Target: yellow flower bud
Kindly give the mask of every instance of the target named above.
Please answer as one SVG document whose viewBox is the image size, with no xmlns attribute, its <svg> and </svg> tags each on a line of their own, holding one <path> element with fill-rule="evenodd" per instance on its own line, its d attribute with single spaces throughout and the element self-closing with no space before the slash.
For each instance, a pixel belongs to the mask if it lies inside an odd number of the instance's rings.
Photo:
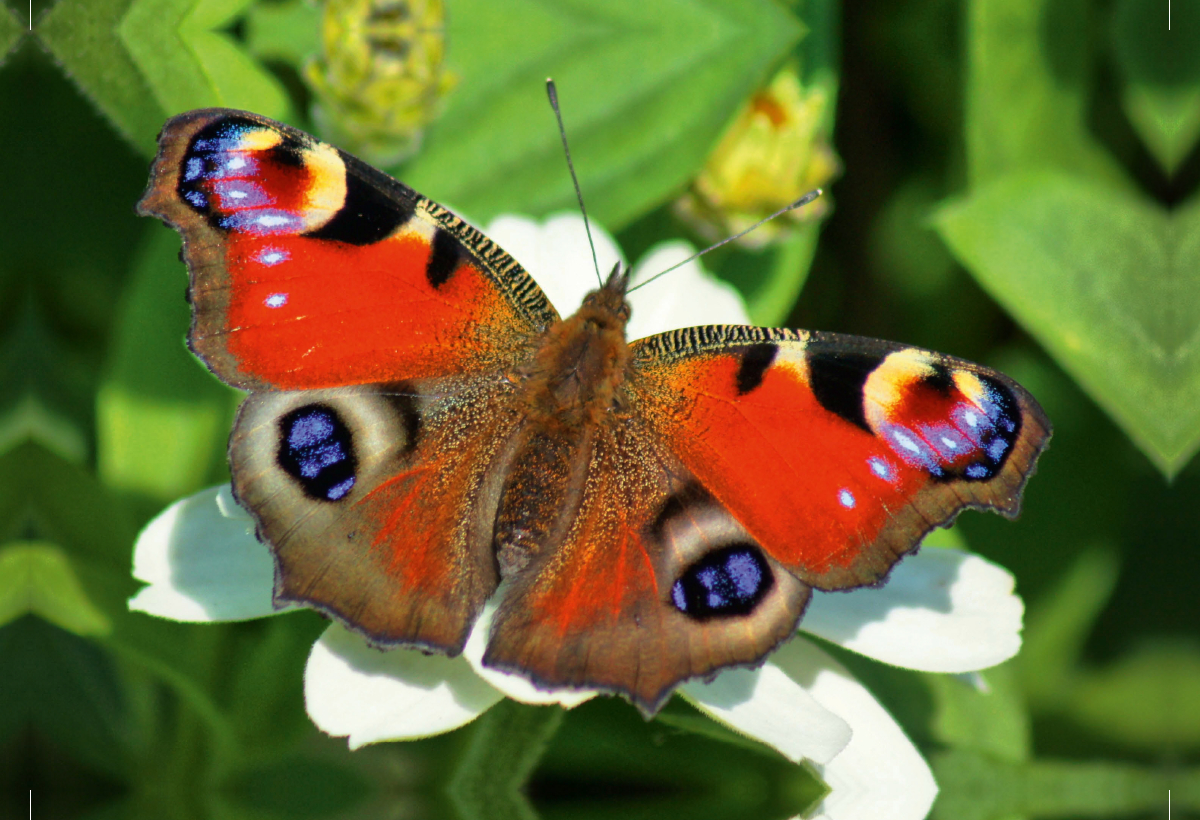
<svg viewBox="0 0 1200 820">
<path fill-rule="evenodd" d="M 676 213 L 702 235 L 715 241 L 737 233 L 812 190 L 827 185 L 840 171 L 840 162 L 828 142 L 826 120 L 830 100 L 824 87 L 804 89 L 794 68 L 785 68 L 764 88 L 750 98 L 728 128 L 687 192 L 675 204 Z M 783 240 L 797 222 L 819 219 L 829 210 L 827 195 L 809 206 L 790 212 L 761 226 L 737 241 L 745 247 L 756 248 Z"/>
<path fill-rule="evenodd" d="M 441 101 L 458 80 L 444 68 L 444 8 L 442 0 L 325 0 L 322 22 L 322 55 L 305 66 L 305 76 L 317 98 L 313 113 L 318 124 L 373 164 L 393 165 L 418 150 L 425 127 L 438 115 Z"/>
</svg>

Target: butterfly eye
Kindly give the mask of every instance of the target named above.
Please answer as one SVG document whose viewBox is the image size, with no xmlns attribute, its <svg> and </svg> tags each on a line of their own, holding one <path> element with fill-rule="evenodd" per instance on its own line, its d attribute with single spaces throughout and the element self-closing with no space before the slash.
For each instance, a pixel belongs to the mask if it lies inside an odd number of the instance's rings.
<svg viewBox="0 0 1200 820">
<path fill-rule="evenodd" d="M 774 575 L 757 547 L 748 543 L 735 543 L 710 552 L 687 568 L 672 586 L 671 599 L 676 608 L 694 619 L 703 620 L 715 617 L 749 615 L 774 586 Z"/>
<path fill-rule="evenodd" d="M 346 496 L 355 485 L 357 466 L 350 430 L 333 408 L 322 404 L 311 404 L 297 408 L 280 418 L 277 459 L 280 466 L 301 488 L 308 496 L 316 500 L 337 501 Z"/>
</svg>

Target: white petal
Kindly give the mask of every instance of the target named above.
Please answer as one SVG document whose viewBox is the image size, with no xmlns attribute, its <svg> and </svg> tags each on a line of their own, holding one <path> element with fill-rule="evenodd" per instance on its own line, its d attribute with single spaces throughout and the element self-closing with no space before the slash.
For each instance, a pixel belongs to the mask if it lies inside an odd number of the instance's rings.
<svg viewBox="0 0 1200 820">
<path fill-rule="evenodd" d="M 1020 647 L 1024 603 L 1014 592 L 1014 578 L 1007 570 L 978 556 L 951 549 L 926 549 L 899 562 L 881 589 L 864 588 L 847 592 L 816 593 L 801 623 L 801 628 L 852 650 L 898 666 L 933 672 L 967 672 L 996 665 L 1015 655 Z"/>
<path fill-rule="evenodd" d="M 629 294 L 632 311 L 627 331 L 627 338 L 634 339 L 678 328 L 710 324 L 749 324 L 749 319 L 744 302 L 735 288 L 711 275 L 695 260 Z M 631 286 L 664 271 L 692 255 L 694 248 L 685 241 L 677 240 L 656 245 L 638 262 L 631 276 Z"/>
<path fill-rule="evenodd" d="M 377 650 L 340 625 L 331 625 L 314 645 L 305 670 L 305 697 L 307 710 L 315 725 L 332 736 L 348 736 L 351 750 L 373 742 L 419 738 L 446 732 L 468 723 L 501 699 L 502 694 L 477 676 L 465 659 L 426 654 L 414 649 Z"/>
<path fill-rule="evenodd" d="M 463 655 L 477 674 L 509 698 L 525 703 L 539 705 L 558 704 L 566 708 L 573 708 L 598 694 L 596 690 L 576 689 L 542 689 L 537 687 L 528 679 L 521 675 L 508 673 L 485 667 L 482 662 L 492 619 L 499 602 L 503 596 L 503 590 L 499 590 L 486 604 L 483 612 L 475 624 L 464 650 Z"/>
<path fill-rule="evenodd" d="M 759 669 L 727 669 L 709 683 L 695 681 L 684 684 L 678 691 L 708 715 L 741 733 L 772 746 L 789 759 L 797 762 L 806 759 L 819 763 L 827 763 L 850 742 L 850 727 L 843 718 L 813 698 L 813 685 L 825 672 L 820 665 L 783 669 L 774 660 L 790 646 L 809 643 L 800 638 L 794 638 Z"/>
<path fill-rule="evenodd" d="M 133 577 L 149 584 L 128 601 L 130 609 L 176 620 L 196 622 L 242 620 L 277 614 L 272 602 L 274 563 L 267 548 L 255 538 L 252 520 L 233 502 L 227 486 L 210 488 L 172 504 L 145 527 L 134 544 Z"/>
<path fill-rule="evenodd" d="M 231 484 L 224 484 L 217 488 L 216 502 L 219 510 L 224 517 L 249 522 L 254 521 L 249 512 L 239 505 L 233 496 Z"/>
<path fill-rule="evenodd" d="M 562 316 L 568 316 L 579 307 L 586 293 L 598 287 L 597 277 L 582 217 L 574 212 L 554 215 L 540 223 L 527 217 L 508 215 L 499 216 L 486 227 L 485 233 L 518 261 L 533 277 Z M 606 277 L 616 263 L 622 259 L 619 249 L 609 234 L 594 223 L 591 227 L 601 277 Z"/>
<path fill-rule="evenodd" d="M 807 689 L 815 699 L 848 721 L 853 732 L 848 746 L 822 768 L 822 777 L 831 790 L 815 817 L 827 820 L 924 820 L 938 791 L 928 765 L 894 720 L 864 687 L 827 654 L 808 641 L 799 640 L 790 642 L 772 656 L 772 662 L 796 677 L 818 669 Z"/>
</svg>

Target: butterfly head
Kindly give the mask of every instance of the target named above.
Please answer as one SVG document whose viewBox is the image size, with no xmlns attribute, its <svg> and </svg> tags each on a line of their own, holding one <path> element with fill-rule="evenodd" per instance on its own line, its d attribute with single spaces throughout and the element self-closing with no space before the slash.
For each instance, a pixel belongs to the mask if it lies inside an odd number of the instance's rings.
<svg viewBox="0 0 1200 820">
<path fill-rule="evenodd" d="M 586 295 L 579 310 L 579 315 L 585 315 L 601 326 L 616 328 L 623 331 L 631 312 L 626 296 L 629 280 L 629 271 L 619 261 L 612 270 L 602 287 Z"/>
</svg>

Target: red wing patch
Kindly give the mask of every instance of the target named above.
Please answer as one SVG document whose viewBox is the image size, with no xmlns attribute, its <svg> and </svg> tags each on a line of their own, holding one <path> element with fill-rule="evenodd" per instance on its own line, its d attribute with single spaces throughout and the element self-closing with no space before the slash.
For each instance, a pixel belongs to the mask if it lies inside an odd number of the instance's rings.
<svg viewBox="0 0 1200 820">
<path fill-rule="evenodd" d="M 290 127 L 244 112 L 212 110 L 187 113 L 168 122 L 160 138 L 160 154 L 139 211 L 158 216 L 181 230 L 192 280 L 189 293 L 195 313 L 189 341 L 193 350 L 226 382 L 244 389 L 302 389 L 500 371 L 529 354 L 535 336 L 558 319 L 556 313 L 525 272 L 508 255 L 453 214 L 365 164 Z"/>
<path fill-rule="evenodd" d="M 1002 375 L 960 360 L 902 346 L 851 337 L 744 328 L 710 328 L 664 334 L 634 344 L 636 402 L 648 421 L 710 493 L 738 518 L 770 555 L 817 588 L 843 588 L 877 581 L 934 526 L 947 523 L 964 507 L 987 507 L 1014 516 L 1023 484 L 1048 436 L 1048 423 L 1028 393 Z"/>
</svg>

